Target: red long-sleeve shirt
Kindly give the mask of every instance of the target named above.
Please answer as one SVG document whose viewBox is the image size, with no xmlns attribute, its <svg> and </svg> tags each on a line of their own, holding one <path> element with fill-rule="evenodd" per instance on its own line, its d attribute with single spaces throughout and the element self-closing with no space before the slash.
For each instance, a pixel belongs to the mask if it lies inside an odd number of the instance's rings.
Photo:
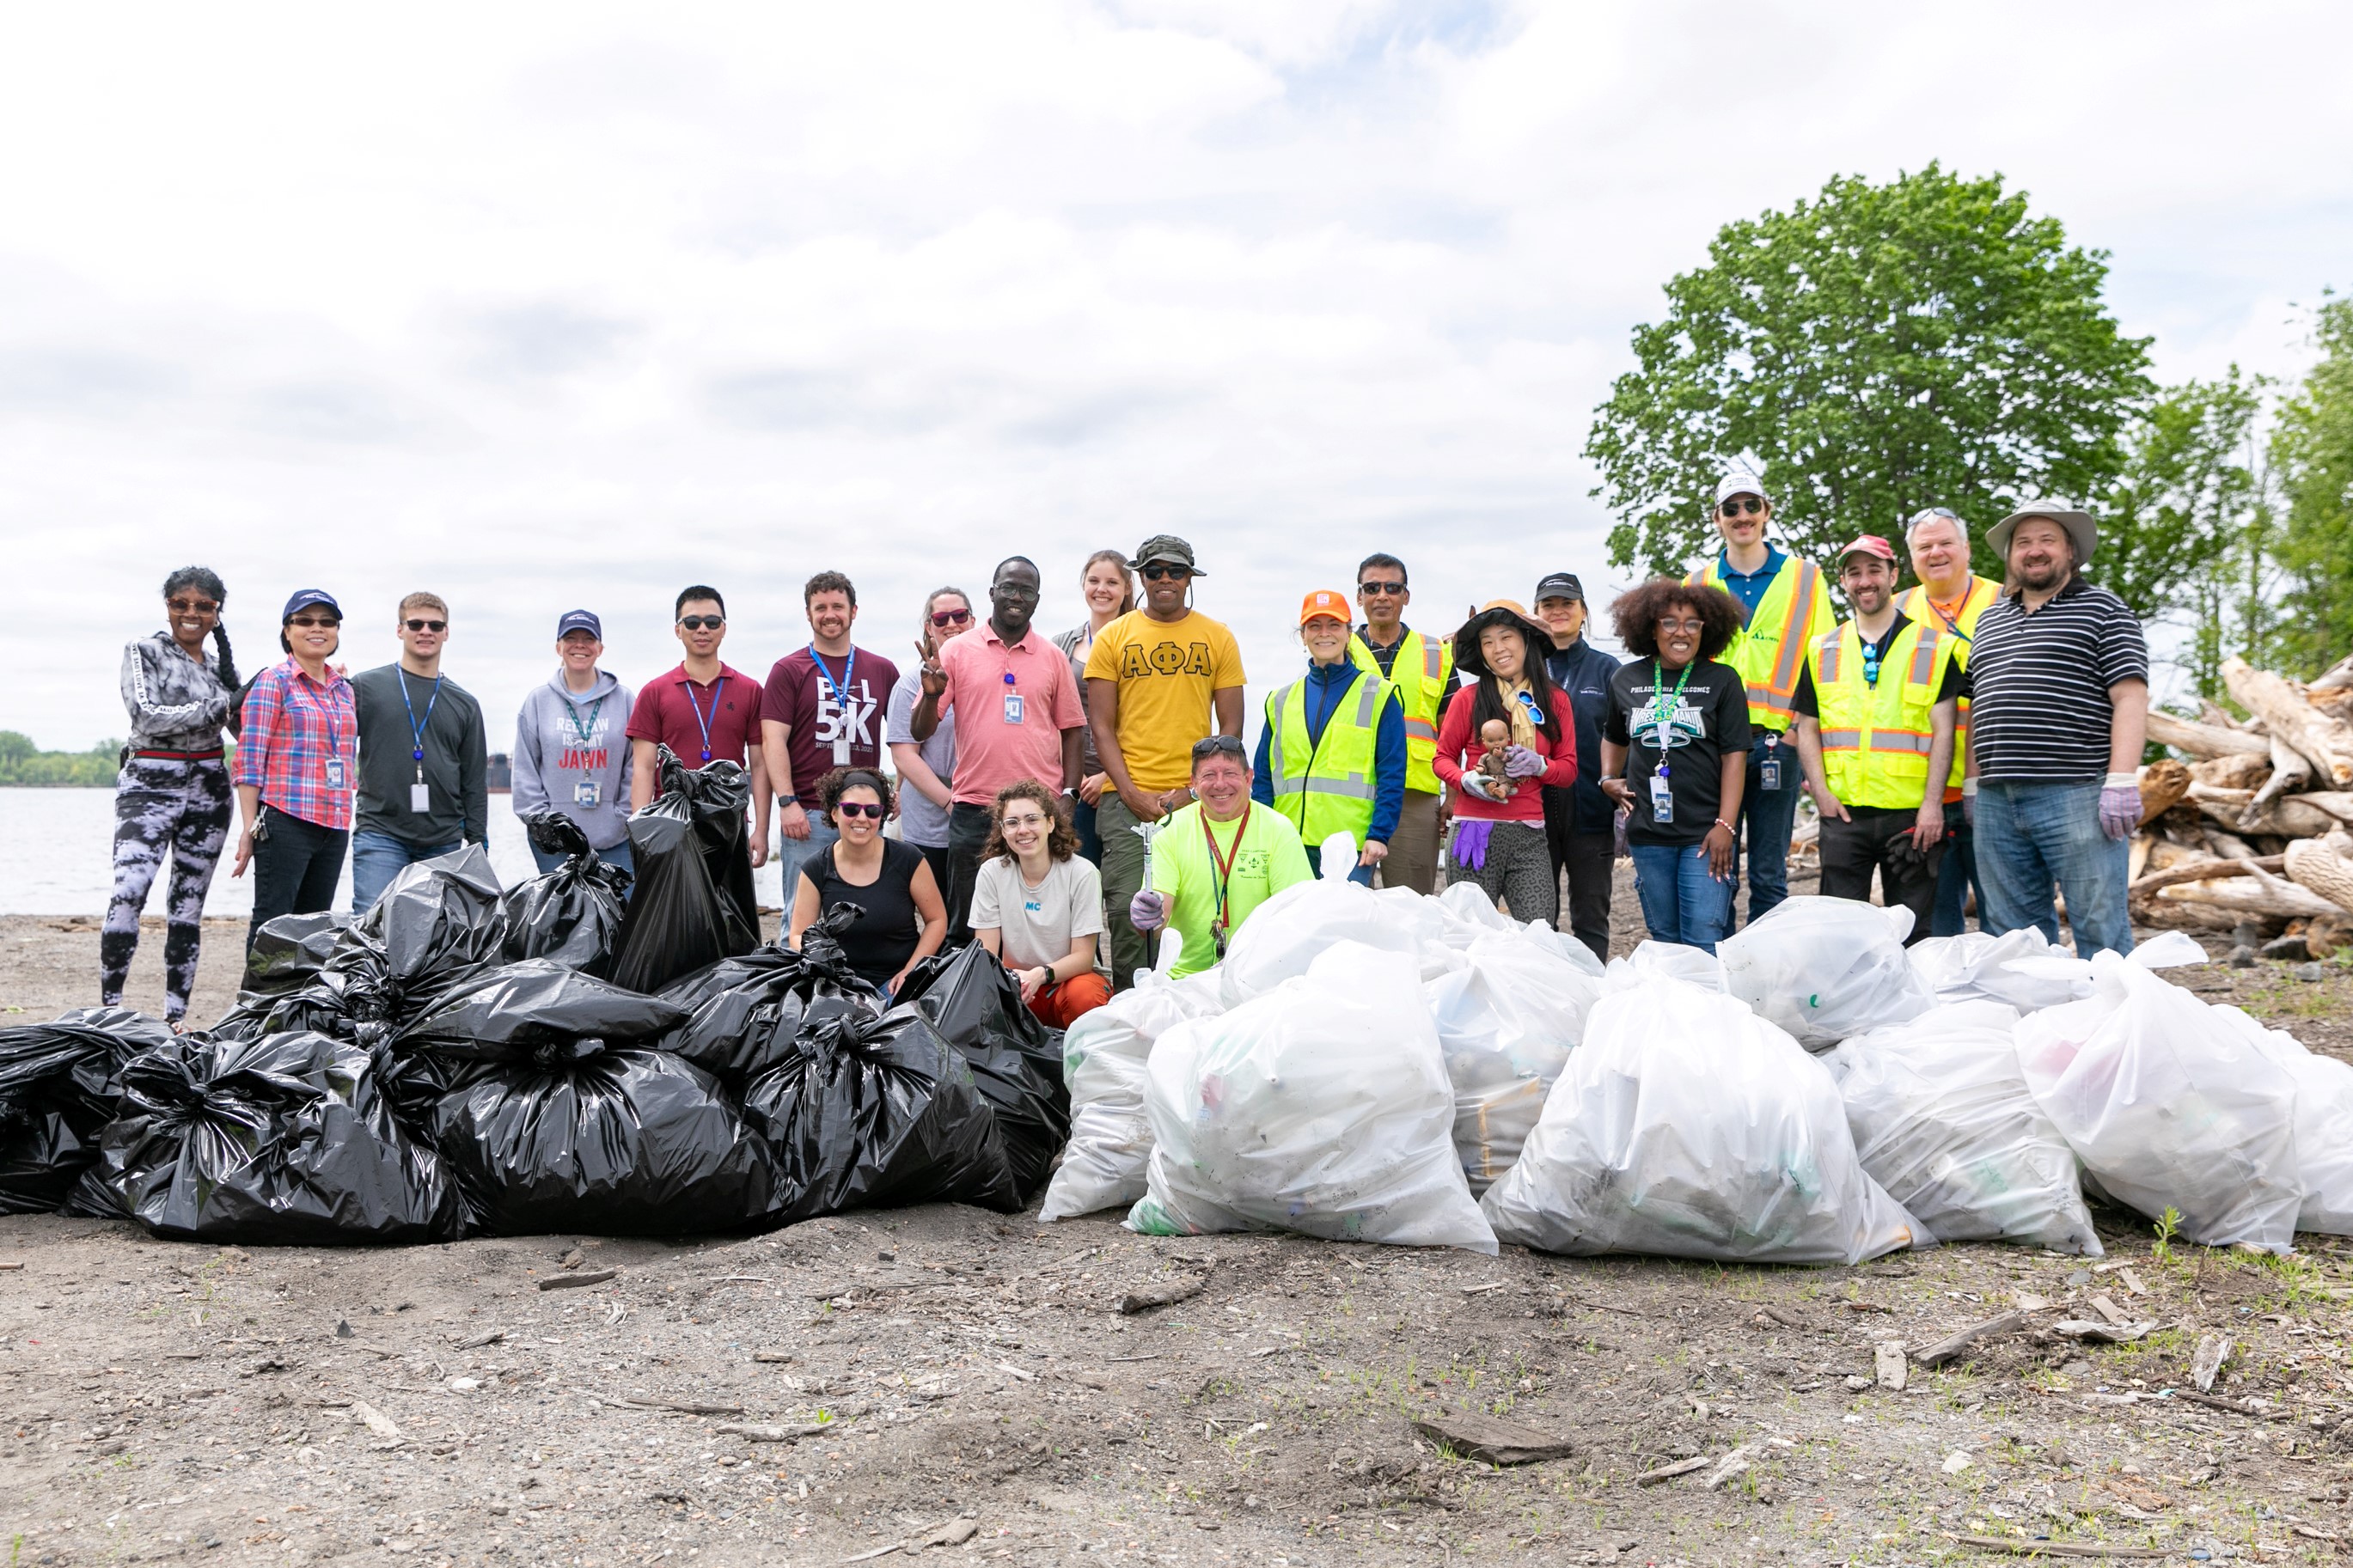
<svg viewBox="0 0 2353 1568">
<path fill-rule="evenodd" d="M 1545 772 L 1537 777 L 1516 781 L 1520 787 L 1509 802 L 1498 804 L 1479 798 L 1460 787 L 1467 759 L 1473 769 L 1484 752 L 1475 737 L 1471 713 L 1476 698 L 1476 685 L 1462 687 L 1450 698 L 1440 721 L 1434 766 L 1437 775 L 1453 790 L 1453 814 L 1461 818 L 1542 824 L 1543 818 L 1542 793 L 1537 784 L 1564 788 L 1574 784 L 1577 776 L 1571 704 L 1567 697 L 1556 689 L 1551 696 L 1551 709 L 1563 742 L 1557 754 L 1540 731 L 1532 748 L 1548 760 Z"/>
</svg>

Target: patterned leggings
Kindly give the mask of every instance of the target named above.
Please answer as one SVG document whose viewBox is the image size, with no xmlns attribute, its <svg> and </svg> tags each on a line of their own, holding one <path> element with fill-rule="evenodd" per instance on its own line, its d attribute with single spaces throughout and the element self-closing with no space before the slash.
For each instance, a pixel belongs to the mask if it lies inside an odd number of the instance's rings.
<svg viewBox="0 0 2353 1568">
<path fill-rule="evenodd" d="M 100 935 L 101 1004 L 119 1005 L 138 941 L 140 918 L 154 879 L 169 854 L 173 866 L 166 906 L 165 1017 L 176 1021 L 186 1013 L 197 967 L 204 902 L 233 814 L 233 795 L 223 761 L 185 762 L 132 757 L 119 774 L 113 857 L 114 888 Z"/>
<path fill-rule="evenodd" d="M 1459 865 L 1449 849 L 1447 882 L 1473 881 L 1499 906 L 1508 904 L 1511 916 L 1520 921 L 1535 921 L 1556 926 L 1558 913 L 1558 885 L 1543 825 L 1500 821 L 1493 826 L 1482 868 L 1473 868 Z"/>
</svg>

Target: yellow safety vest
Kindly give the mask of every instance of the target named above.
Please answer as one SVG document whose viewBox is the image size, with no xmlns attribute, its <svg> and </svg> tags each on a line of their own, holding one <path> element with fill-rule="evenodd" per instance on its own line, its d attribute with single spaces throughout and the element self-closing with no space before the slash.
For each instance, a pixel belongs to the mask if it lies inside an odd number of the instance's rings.
<svg viewBox="0 0 2353 1568">
<path fill-rule="evenodd" d="M 1274 806 L 1298 831 L 1303 844 L 1318 847 L 1333 832 L 1350 832 L 1361 851 L 1375 810 L 1377 792 L 1375 771 L 1377 727 L 1385 705 L 1398 697 L 1397 688 L 1375 672 L 1362 673 L 1328 719 L 1319 740 L 1311 741 L 1305 708 L 1305 679 L 1298 679 L 1271 694 L 1265 703 L 1271 789 Z"/>
<path fill-rule="evenodd" d="M 1934 705 L 1957 640 L 1915 620 L 1900 630 L 1880 664 L 1877 685 L 1866 684 L 1862 637 L 1852 621 L 1821 637 L 1808 653 L 1818 707 L 1825 772 L 1831 795 L 1847 806 L 1918 808 L 1927 791 Z"/>
<path fill-rule="evenodd" d="M 1436 639 L 1408 628 L 1398 648 L 1388 679 L 1399 695 L 1408 744 L 1407 790 L 1436 795 L 1442 787 L 1433 769 L 1438 729 L 1443 706 L 1453 683 L 1454 668 L 1451 639 Z M 1360 634 L 1351 637 L 1350 657 L 1358 668 L 1381 679 L 1381 665 Z"/>
<path fill-rule="evenodd" d="M 1948 624 L 1932 603 L 1924 585 L 1915 585 L 1897 598 L 1896 608 L 1914 622 L 1936 627 L 1956 642 L 1955 662 L 1966 671 L 1977 625 L 1984 610 L 2000 597 L 2000 584 L 1972 574 L 1958 616 Z M 1960 698 L 1952 767 L 1946 791 L 1947 800 L 1958 800 L 1965 770 L 1969 699 Z"/>
<path fill-rule="evenodd" d="M 1747 693 L 1751 727 L 1786 732 L 1794 719 L 1793 702 L 1799 673 L 1815 639 L 1836 623 L 1825 584 L 1818 566 L 1787 555 L 1755 611 L 1721 657 L 1741 674 Z M 1685 579 L 1690 585 L 1724 588 L 1720 558 Z"/>
</svg>

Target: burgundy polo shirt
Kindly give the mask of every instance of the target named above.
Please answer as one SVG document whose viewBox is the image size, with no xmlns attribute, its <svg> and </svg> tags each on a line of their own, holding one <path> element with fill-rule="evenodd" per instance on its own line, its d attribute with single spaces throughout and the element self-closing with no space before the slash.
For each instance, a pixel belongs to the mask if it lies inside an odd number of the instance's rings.
<svg viewBox="0 0 2353 1568">
<path fill-rule="evenodd" d="M 720 676 L 708 686 L 690 680 L 682 665 L 646 684 L 638 694 L 625 734 L 631 740 L 649 740 L 667 745 L 689 769 L 700 768 L 707 761 L 729 761 L 750 767 L 748 753 L 759 745 L 763 702 L 761 682 L 723 663 Z"/>
</svg>

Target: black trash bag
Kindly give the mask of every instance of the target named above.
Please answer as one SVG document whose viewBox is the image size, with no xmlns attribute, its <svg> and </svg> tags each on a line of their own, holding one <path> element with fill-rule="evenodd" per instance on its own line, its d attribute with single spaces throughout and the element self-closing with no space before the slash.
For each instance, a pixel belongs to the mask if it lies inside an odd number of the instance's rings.
<svg viewBox="0 0 2353 1568">
<path fill-rule="evenodd" d="M 686 1022 L 686 1012 L 660 997 L 627 990 L 544 956 L 483 971 L 448 992 L 406 1021 L 393 1041 L 401 1052 L 424 1051 L 453 1060 L 515 1060 L 528 1058 L 539 1047 L 591 1036 L 615 1044 L 654 1039 Z"/>
<path fill-rule="evenodd" d="M 665 746 L 657 749 L 663 794 L 628 820 L 637 876 L 608 976 L 629 989 L 651 993 L 720 959 L 747 953 L 759 944 L 759 923 L 744 835 L 749 784 L 743 769 L 731 763 L 714 763 L 698 772 L 685 769 Z"/>
<path fill-rule="evenodd" d="M 525 822 L 533 845 L 543 853 L 569 856 L 564 866 L 508 889 L 501 900 L 506 930 L 503 956 L 509 963 L 544 957 L 592 974 L 603 974 L 610 964 L 626 913 L 631 874 L 596 858 L 577 822 L 553 810 L 534 813 Z"/>
<path fill-rule="evenodd" d="M 414 994 L 452 975 L 499 959 L 506 936 L 501 889 L 483 845 L 470 844 L 453 853 L 403 868 L 375 905 L 352 926 L 329 960 L 328 970 L 364 970 L 369 948 L 380 956 L 385 976 L 401 992 Z"/>
<path fill-rule="evenodd" d="M 1062 1034 L 1043 1025 L 1021 1000 L 1018 983 L 996 956 L 975 942 L 951 952 L 936 954 L 916 965 L 901 984 L 892 1010 L 917 1008 L 971 1064 L 977 1085 L 996 1112 L 1024 1205 L 1042 1191 L 1070 1133 L 1070 1095 L 1063 1074 Z"/>
<path fill-rule="evenodd" d="M 378 1085 L 378 1060 L 365 1049 L 314 1033 L 281 1033 L 249 1041 L 218 1041 L 191 1034 L 136 1058 L 123 1068 L 122 1116 L 106 1130 L 91 1183 L 107 1190 L 122 1212 L 161 1237 L 294 1245 L 397 1244 L 455 1240 L 462 1234 L 462 1207 L 435 1151 L 400 1127 Z"/>
<path fill-rule="evenodd" d="M 256 934 L 248 954 L 240 1000 L 286 994 L 311 983 L 323 970 L 350 919 L 340 912 L 322 911 L 281 916 L 266 922 Z"/>
<path fill-rule="evenodd" d="M 436 1142 L 455 1174 L 475 1226 L 499 1236 L 565 1233 L 669 1235 L 741 1228 L 771 1221 L 776 1184 L 772 1158 L 709 1075 L 669 1053 L 585 1039 L 541 1047 L 528 1059 L 476 1068 L 439 1100 L 435 1112 Z"/>
<path fill-rule="evenodd" d="M 834 932 L 860 914 L 855 906 L 842 905 L 828 912 L 805 932 L 801 951 L 766 944 L 741 957 L 725 959 L 677 981 L 660 994 L 664 1000 L 691 1009 L 688 1021 L 660 1043 L 737 1089 L 784 1060 L 801 1028 L 852 1010 L 878 1016 L 886 1005 L 879 991 L 850 968 Z"/>
<path fill-rule="evenodd" d="M 133 1057 L 174 1039 L 169 1026 L 152 1017 L 118 1007 L 72 1010 L 49 1024 L 0 1027 L 0 1215 L 57 1211 L 97 1159 L 100 1136 L 117 1114 L 122 1067 Z"/>
<path fill-rule="evenodd" d="M 932 1202 L 964 1202 L 1011 1214 L 1022 1206 L 996 1118 L 966 1060 L 916 1010 L 907 1008 L 879 1018 L 848 1013 L 804 1028 L 786 1061 L 755 1079 L 743 1096 L 744 1120 L 773 1151 L 778 1179 L 777 1218 L 787 1224 L 849 1209 L 902 1206 Z"/>
</svg>

